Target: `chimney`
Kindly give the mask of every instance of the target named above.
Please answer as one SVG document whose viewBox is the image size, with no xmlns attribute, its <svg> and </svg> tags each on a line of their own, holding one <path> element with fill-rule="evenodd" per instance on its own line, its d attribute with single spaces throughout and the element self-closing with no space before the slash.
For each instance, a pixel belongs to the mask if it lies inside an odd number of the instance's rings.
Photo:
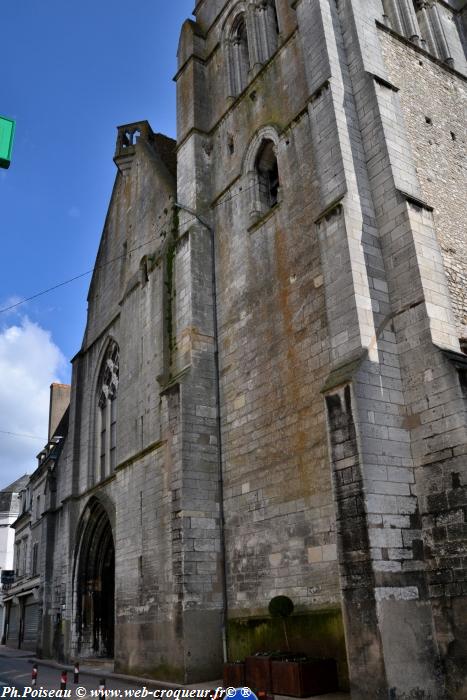
<svg viewBox="0 0 467 700">
<path fill-rule="evenodd" d="M 70 402 L 70 394 L 71 386 L 66 384 L 53 383 L 50 387 L 49 419 L 48 436 L 49 441 L 53 436 Z"/>
</svg>

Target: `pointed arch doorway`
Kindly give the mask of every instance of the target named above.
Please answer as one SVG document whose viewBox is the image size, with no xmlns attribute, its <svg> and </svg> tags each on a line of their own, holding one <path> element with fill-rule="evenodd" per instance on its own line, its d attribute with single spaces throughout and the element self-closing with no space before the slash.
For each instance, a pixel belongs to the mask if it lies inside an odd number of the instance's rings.
<svg viewBox="0 0 467 700">
<path fill-rule="evenodd" d="M 83 513 L 78 530 L 78 541 L 75 562 L 75 585 L 74 603 L 76 627 L 75 632 L 75 645 L 77 654 L 82 657 L 114 658 L 115 608 L 115 551 L 112 527 L 107 511 L 97 498 L 92 498 Z"/>
</svg>

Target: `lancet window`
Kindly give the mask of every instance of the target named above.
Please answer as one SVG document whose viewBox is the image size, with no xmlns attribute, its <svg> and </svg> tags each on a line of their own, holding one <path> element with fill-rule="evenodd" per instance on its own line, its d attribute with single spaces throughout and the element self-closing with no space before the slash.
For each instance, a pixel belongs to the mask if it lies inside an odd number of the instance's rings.
<svg viewBox="0 0 467 700">
<path fill-rule="evenodd" d="M 270 140 L 263 140 L 257 155 L 255 166 L 259 188 L 259 199 L 261 203 L 263 212 L 273 207 L 278 202 L 279 186 L 279 175 L 277 159 L 275 152 L 275 144 Z"/>
<path fill-rule="evenodd" d="M 250 67 L 249 50 L 249 46 L 245 16 L 242 12 L 236 19 L 231 30 L 230 41 L 230 62 L 231 78 L 232 94 L 237 95 L 241 93 L 247 85 L 248 81 L 248 72 Z"/>
<path fill-rule="evenodd" d="M 269 59 L 276 50 L 278 45 L 279 26 L 275 0 L 261 0 L 258 5 L 256 15 L 256 21 L 258 41 L 259 62 L 263 63 Z"/>
<path fill-rule="evenodd" d="M 430 2 L 423 0 L 415 0 L 414 4 L 422 38 L 421 42 L 423 47 L 435 56 L 448 63 L 452 63 L 452 59 L 449 48 L 438 6 L 436 2 Z"/>
<path fill-rule="evenodd" d="M 101 369 L 98 390 L 97 415 L 97 463 L 96 476 L 98 481 L 104 479 L 115 471 L 117 454 L 116 450 L 117 424 L 117 397 L 119 378 L 119 349 L 116 343 L 112 342 L 109 346 Z"/>
<path fill-rule="evenodd" d="M 450 50 L 438 4 L 435 0 L 383 0 L 384 13 L 387 21 L 393 30 L 409 39 L 436 57 L 449 64 L 453 63 Z"/>
</svg>

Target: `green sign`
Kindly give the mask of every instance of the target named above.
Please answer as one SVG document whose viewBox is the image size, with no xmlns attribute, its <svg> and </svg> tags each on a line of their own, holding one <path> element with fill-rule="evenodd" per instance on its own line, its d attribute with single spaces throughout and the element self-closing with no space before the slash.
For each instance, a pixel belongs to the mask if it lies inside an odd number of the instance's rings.
<svg viewBox="0 0 467 700">
<path fill-rule="evenodd" d="M 11 156 L 15 127 L 15 123 L 13 120 L 0 116 L 0 167 L 6 169 L 10 167 Z"/>
</svg>

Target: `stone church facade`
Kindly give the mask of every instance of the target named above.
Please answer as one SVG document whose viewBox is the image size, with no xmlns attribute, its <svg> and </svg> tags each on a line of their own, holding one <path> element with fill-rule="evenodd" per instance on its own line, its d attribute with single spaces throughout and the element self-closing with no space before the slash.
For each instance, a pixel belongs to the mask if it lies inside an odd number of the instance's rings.
<svg viewBox="0 0 467 700">
<path fill-rule="evenodd" d="M 268 614 L 268 602 L 278 594 L 290 596 L 296 609 L 288 624 L 292 649 L 337 659 L 341 688 L 351 687 L 352 699 L 467 697 L 467 463 L 467 253 L 465 178 L 466 12 L 461 1 L 363 0 L 200 0 L 181 32 L 177 76 L 177 143 L 152 131 L 147 121 L 119 127 L 115 159 L 117 174 L 88 297 L 88 321 L 81 349 L 74 359 L 68 432 L 58 461 L 51 468 L 44 560 L 41 654 L 70 660 L 95 656 L 113 657 L 118 671 L 183 682 L 218 678 L 223 659 L 283 647 L 282 629 Z"/>
</svg>

